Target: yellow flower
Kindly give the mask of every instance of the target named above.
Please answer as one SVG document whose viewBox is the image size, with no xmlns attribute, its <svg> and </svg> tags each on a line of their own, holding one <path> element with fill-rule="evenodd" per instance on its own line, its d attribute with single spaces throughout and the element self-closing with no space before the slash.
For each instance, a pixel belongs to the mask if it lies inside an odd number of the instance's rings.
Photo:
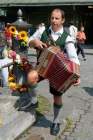
<svg viewBox="0 0 93 140">
<path fill-rule="evenodd" d="M 15 75 L 10 72 L 12 71 L 9 71 L 8 81 L 14 80 L 13 81 L 16 79 Z"/>
<path fill-rule="evenodd" d="M 10 77 L 9 75 L 8 82 L 11 82 L 15 80 L 15 78 L 14 77 Z"/>
<path fill-rule="evenodd" d="M 28 36 L 26 31 L 20 31 L 18 34 L 19 41 L 20 40 L 22 40 L 26 42 L 28 41 Z"/>
<path fill-rule="evenodd" d="M 9 88 L 13 90 L 16 90 L 17 88 L 17 84 L 14 82 L 9 82 Z"/>
<path fill-rule="evenodd" d="M 8 28 L 9 32 L 13 35 L 16 35 L 17 34 L 17 30 L 15 26 L 11 26 Z"/>
</svg>

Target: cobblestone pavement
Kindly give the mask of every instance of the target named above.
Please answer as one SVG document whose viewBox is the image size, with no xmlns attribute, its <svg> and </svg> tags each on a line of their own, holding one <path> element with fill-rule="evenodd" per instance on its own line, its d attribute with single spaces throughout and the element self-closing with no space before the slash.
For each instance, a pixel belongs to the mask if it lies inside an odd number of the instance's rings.
<svg viewBox="0 0 93 140">
<path fill-rule="evenodd" d="M 76 90 L 77 94 L 74 94 L 73 92 L 72 99 L 78 100 L 77 101 L 81 100 L 84 106 L 81 106 L 81 103 L 80 105 L 78 101 L 78 105 L 76 107 L 80 109 L 81 111 L 82 109 L 82 113 L 80 117 L 79 122 L 77 122 L 72 133 L 68 136 L 67 137 L 66 139 L 69 140 L 93 140 L 93 131 L 92 133 L 93 127 L 93 73 L 92 75 L 93 71 L 93 63 L 92 59 L 93 55 L 93 49 L 89 48 L 91 49 L 85 49 L 86 57 L 87 57 L 87 61 L 82 61 L 81 57 L 80 59 L 81 65 L 81 83 L 79 88 L 77 89 L 79 90 L 75 89 L 73 90 Z"/>
<path fill-rule="evenodd" d="M 49 129 L 53 115 L 52 108 L 52 103 L 51 106 L 51 111 L 46 114 L 37 121 L 34 126 L 28 129 L 18 140 L 93 140 L 93 98 L 93 56 L 93 46 L 89 46 L 89 48 L 85 48 L 85 51 L 87 60 L 85 62 L 80 55 L 79 57 L 81 65 L 81 82 L 80 86 L 76 87 L 72 86 L 63 96 L 63 100 L 64 104 L 62 118 L 62 122 L 60 134 L 56 137 L 50 135 L 49 131 L 51 131 Z M 38 93 L 48 98 L 50 102 L 51 104 L 52 102 L 52 98 L 50 94 L 49 93 L 48 82 L 45 80 L 39 84 Z"/>
</svg>

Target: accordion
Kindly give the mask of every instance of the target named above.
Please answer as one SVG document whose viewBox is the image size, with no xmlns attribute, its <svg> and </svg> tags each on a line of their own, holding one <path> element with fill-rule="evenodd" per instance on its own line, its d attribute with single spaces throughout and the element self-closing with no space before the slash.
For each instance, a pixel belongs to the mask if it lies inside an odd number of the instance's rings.
<svg viewBox="0 0 93 140">
<path fill-rule="evenodd" d="M 38 61 L 37 70 L 40 76 L 42 76 L 44 78 L 48 79 L 51 86 L 52 87 L 56 90 L 63 93 L 80 77 L 80 66 L 77 64 L 69 60 L 65 54 L 61 51 L 60 52 L 59 48 L 52 46 L 54 47 L 50 47 L 43 50 L 40 56 Z"/>
</svg>

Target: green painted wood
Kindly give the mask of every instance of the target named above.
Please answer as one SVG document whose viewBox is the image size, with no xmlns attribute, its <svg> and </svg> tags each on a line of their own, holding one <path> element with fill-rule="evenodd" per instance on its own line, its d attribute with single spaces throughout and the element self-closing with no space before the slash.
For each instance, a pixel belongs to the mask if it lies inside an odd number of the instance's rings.
<svg viewBox="0 0 93 140">
<path fill-rule="evenodd" d="M 93 5 L 93 0 L 50 0 L 52 1 L 48 0 L 15 0 L 17 1 L 13 0 L 0 0 L 0 7 L 4 7 L 5 6 L 9 7 L 14 6 L 23 6 L 21 5 L 26 6 L 31 6 L 35 5 L 33 6 L 46 5 L 63 5 L 61 4 L 66 5 L 71 5 L 69 4 L 77 5 L 75 4 L 80 5 L 91 5 L 89 4 Z"/>
</svg>

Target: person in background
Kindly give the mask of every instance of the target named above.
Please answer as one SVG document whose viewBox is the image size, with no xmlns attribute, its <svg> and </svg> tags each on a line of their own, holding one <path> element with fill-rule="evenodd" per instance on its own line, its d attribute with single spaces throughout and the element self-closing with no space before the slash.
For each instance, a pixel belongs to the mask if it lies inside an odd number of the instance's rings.
<svg viewBox="0 0 93 140">
<path fill-rule="evenodd" d="M 78 29 L 77 28 L 73 23 L 74 22 L 71 22 L 69 28 L 69 33 L 73 40 L 75 44 L 75 48 L 77 45 L 77 39 L 76 41 Z"/>
<path fill-rule="evenodd" d="M 8 48 L 12 48 L 12 37 L 10 32 L 9 31 L 9 27 L 12 25 L 9 23 L 7 23 L 4 29 L 4 32 L 7 43 L 7 46 Z"/>
<path fill-rule="evenodd" d="M 43 49 L 48 47 L 47 45 L 48 37 L 49 39 L 48 35 L 52 37 L 53 41 L 58 46 L 60 46 L 60 49 L 63 50 L 64 50 L 64 46 L 66 49 L 67 55 L 70 60 L 80 65 L 77 55 L 76 50 L 74 44 L 74 42 L 70 35 L 65 32 L 63 26 L 65 19 L 65 14 L 63 10 L 59 9 L 55 9 L 51 12 L 50 21 L 51 26 L 47 29 L 43 29 L 43 30 L 38 29 L 29 39 L 29 46 L 32 46 L 36 48 L 40 51 L 41 51 L 43 47 Z M 59 133 L 60 129 L 60 119 L 62 119 L 61 117 L 63 104 L 62 97 L 63 93 L 57 91 L 52 87 L 50 85 L 50 92 L 53 96 L 53 107 L 54 115 L 52 124 L 50 130 L 51 135 L 57 135 Z M 34 103 L 32 99 L 32 102 L 35 106 L 37 103 L 37 94 L 38 93 L 34 92 Z M 33 106 L 33 104 L 30 104 L 29 107 Z M 34 85 L 34 91 L 36 87 Z M 48 34 L 46 33 L 47 31 L 48 33 Z M 59 39 L 60 37 L 60 41 Z"/>
<path fill-rule="evenodd" d="M 80 29 L 80 31 L 78 31 L 77 36 L 77 55 L 79 55 L 81 53 L 83 60 L 86 61 L 86 59 L 84 49 L 84 45 L 86 40 L 86 36 L 84 30 L 84 26 L 81 26 Z"/>
<path fill-rule="evenodd" d="M 0 59 L 0 71 L 2 79 L 3 87 L 7 87 L 8 85 L 8 78 L 9 74 L 8 67 L 7 65 L 5 68 L 1 68 L 3 67 L 6 65 L 10 64 L 14 61 L 8 57 L 8 54 L 6 48 L 3 50 L 3 59 Z"/>
<path fill-rule="evenodd" d="M 6 67 L 2 69 L 2 67 L 8 63 L 11 63 L 11 61 L 8 57 L 6 52 L 7 44 L 5 33 L 5 32 L 4 28 L 3 31 L 0 31 L 0 73 L 2 80 L 2 86 L 5 86 L 3 87 L 8 86 L 8 67 Z"/>
</svg>

